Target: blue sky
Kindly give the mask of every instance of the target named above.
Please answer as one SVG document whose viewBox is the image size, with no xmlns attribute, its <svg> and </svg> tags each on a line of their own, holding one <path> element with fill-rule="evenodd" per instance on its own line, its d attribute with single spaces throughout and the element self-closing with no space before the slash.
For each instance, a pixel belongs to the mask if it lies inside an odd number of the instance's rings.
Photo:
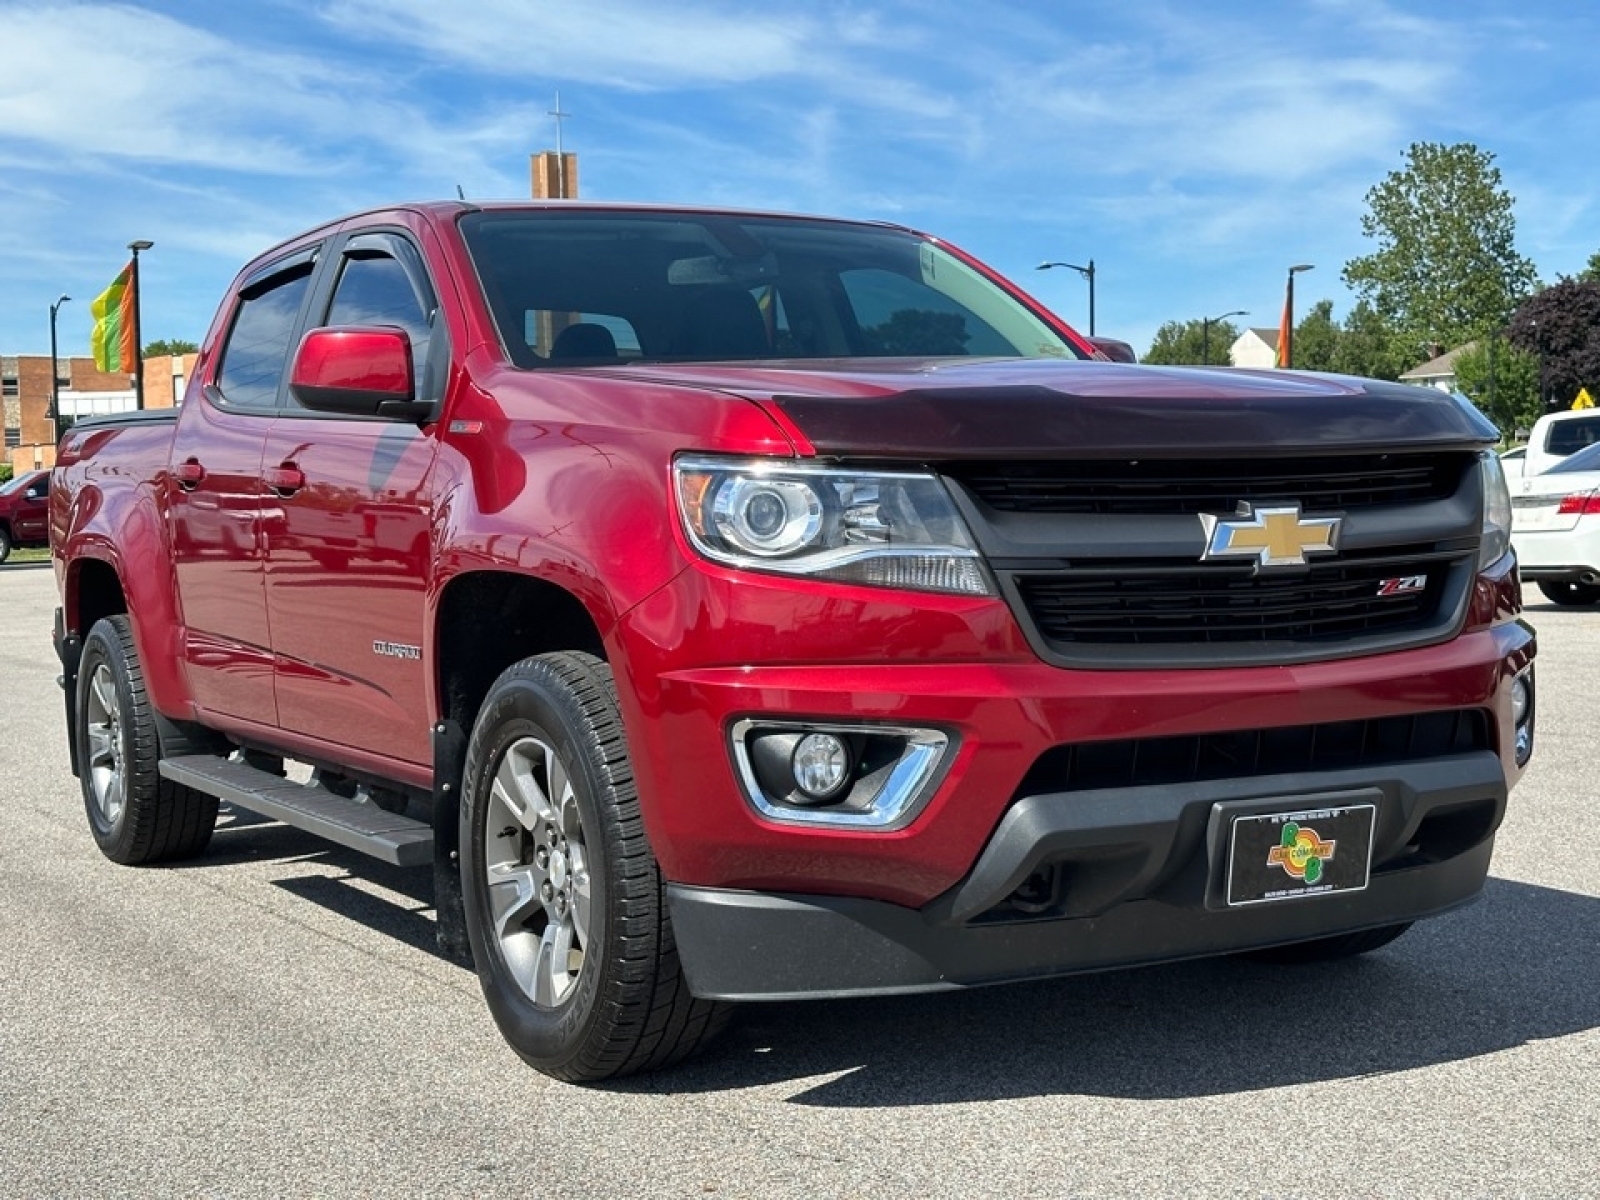
<svg viewBox="0 0 1600 1200">
<path fill-rule="evenodd" d="M 1241 324 L 1276 326 L 1289 263 L 1317 265 L 1296 281 L 1297 309 L 1330 297 L 1341 316 L 1352 301 L 1338 279 L 1343 262 L 1372 248 L 1359 229 L 1366 194 L 1416 141 L 1470 141 L 1493 153 L 1516 203 L 1518 246 L 1546 280 L 1577 272 L 1600 246 L 1600 89 L 1593 86 L 1600 6 L 1541 0 L 1512 5 L 1484 0 L 1120 1 L 816 0 L 804 5 L 754 5 L 736 0 L 216 0 L 119 4 L 0 0 L 0 352 L 47 353 L 49 304 L 62 292 L 61 352 L 87 353 L 90 301 L 120 269 L 133 238 L 156 243 L 142 258 L 144 336 L 201 339 L 220 293 L 246 258 L 307 225 L 398 199 L 526 197 L 529 153 L 555 146 L 551 109 L 558 88 L 585 198 L 730 205 L 897 220 L 944 236 L 989 262 L 1086 331 L 1087 285 L 1072 271 L 1034 272 L 1041 259 L 1097 263 L 1097 332 L 1126 338 L 1143 352 L 1160 323 L 1249 309 Z"/>
</svg>

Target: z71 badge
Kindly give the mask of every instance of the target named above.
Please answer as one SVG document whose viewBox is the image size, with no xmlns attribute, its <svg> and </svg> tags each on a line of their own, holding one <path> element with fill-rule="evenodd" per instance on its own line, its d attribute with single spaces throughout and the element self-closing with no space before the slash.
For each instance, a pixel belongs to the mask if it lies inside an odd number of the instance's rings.
<svg viewBox="0 0 1600 1200">
<path fill-rule="evenodd" d="M 1412 575 L 1381 580 L 1376 594 L 1381 597 L 1404 595 L 1426 591 L 1427 579 L 1426 575 Z"/>
</svg>

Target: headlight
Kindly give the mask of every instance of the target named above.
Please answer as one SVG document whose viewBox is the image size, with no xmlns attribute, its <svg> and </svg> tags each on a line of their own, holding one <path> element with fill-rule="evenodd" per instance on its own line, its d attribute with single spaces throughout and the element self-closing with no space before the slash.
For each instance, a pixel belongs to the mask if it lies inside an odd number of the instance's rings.
<svg viewBox="0 0 1600 1200">
<path fill-rule="evenodd" d="M 1509 550 L 1512 519 L 1512 506 L 1508 488 L 1501 463 L 1493 452 L 1485 451 L 1480 454 L 1480 469 L 1484 501 L 1482 530 L 1478 570 L 1484 570 L 1500 559 Z"/>
<path fill-rule="evenodd" d="M 974 595 L 994 595 L 991 579 L 946 491 L 936 478 L 925 474 L 861 471 L 770 460 L 731 460 L 688 457 L 674 463 L 675 494 L 684 530 L 693 547 L 708 559 L 728 566 L 861 584 Z"/>
</svg>

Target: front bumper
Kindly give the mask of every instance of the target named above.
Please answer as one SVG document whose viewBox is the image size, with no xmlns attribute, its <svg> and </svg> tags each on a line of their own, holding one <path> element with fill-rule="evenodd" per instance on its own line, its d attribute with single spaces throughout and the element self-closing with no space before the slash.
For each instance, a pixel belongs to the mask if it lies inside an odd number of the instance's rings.
<svg viewBox="0 0 1600 1200">
<path fill-rule="evenodd" d="M 699 996 L 748 1001 L 938 990 L 1221 954 L 1407 922 L 1465 904 L 1481 891 L 1506 801 L 1505 773 L 1495 753 L 1475 752 L 1390 768 L 1265 777 L 1167 787 L 1035 795 L 1014 802 L 966 879 L 922 908 L 854 897 L 779 894 L 669 884 L 668 896 L 678 949 L 691 988 Z M 1371 876 L 1365 889 L 1228 908 L 1218 893 L 1226 856 L 1225 822 L 1233 815 L 1293 809 L 1313 795 L 1377 792 Z M 1005 911 L 1006 896 L 1045 869 L 1057 874 L 1056 899 L 1042 916 Z"/>
</svg>

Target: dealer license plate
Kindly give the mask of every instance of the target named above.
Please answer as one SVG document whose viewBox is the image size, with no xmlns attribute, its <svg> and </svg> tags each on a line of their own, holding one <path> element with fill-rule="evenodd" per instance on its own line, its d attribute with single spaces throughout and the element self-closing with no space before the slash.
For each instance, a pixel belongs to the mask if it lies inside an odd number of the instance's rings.
<svg viewBox="0 0 1600 1200">
<path fill-rule="evenodd" d="M 1261 815 L 1244 815 L 1233 817 L 1228 861 L 1227 902 L 1230 907 L 1315 895 L 1363 890 L 1368 882 L 1376 807 L 1372 803 Z"/>
</svg>

